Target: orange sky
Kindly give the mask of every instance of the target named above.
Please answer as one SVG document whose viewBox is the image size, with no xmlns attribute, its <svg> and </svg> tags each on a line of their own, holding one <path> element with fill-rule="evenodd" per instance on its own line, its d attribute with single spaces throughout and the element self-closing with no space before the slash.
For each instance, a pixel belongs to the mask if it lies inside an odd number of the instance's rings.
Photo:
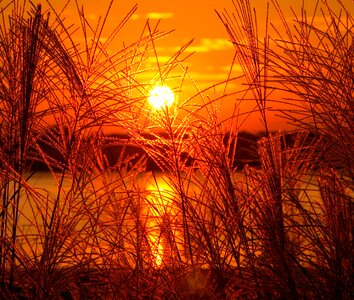
<svg viewBox="0 0 354 300">
<path fill-rule="evenodd" d="M 151 19 L 151 24 L 155 24 L 160 19 L 159 29 L 166 32 L 174 30 L 170 35 L 157 43 L 158 55 L 162 62 L 173 54 L 183 45 L 190 40 L 194 39 L 193 43 L 185 52 L 197 52 L 188 59 L 187 64 L 190 68 L 190 72 L 197 81 L 205 81 L 212 83 L 224 79 L 233 56 L 233 48 L 231 44 L 228 40 L 228 36 L 222 24 L 219 20 L 214 10 L 215 9 L 221 10 L 226 7 L 231 8 L 232 4 L 231 0 L 212 1 L 214 0 L 172 1 L 150 0 L 124 0 L 126 1 L 115 0 L 113 3 L 107 25 L 107 32 L 122 20 L 127 13 L 137 4 L 138 8 L 131 19 L 117 38 L 117 48 L 122 46 L 118 44 L 124 42 L 128 44 L 137 40 L 147 19 Z M 98 1 L 88 0 L 82 0 L 78 2 L 83 5 L 87 18 L 94 24 L 98 17 L 104 15 L 111 0 L 102 0 Z M 72 4 L 65 14 L 71 20 L 75 23 L 76 15 L 75 7 Z M 50 0 L 55 8 L 59 8 L 63 6 L 64 1 L 60 0 Z"/>
<path fill-rule="evenodd" d="M 163 63 L 189 40 L 194 39 L 193 43 L 184 53 L 196 52 L 183 64 L 189 68 L 189 73 L 198 86 L 201 89 L 226 79 L 234 53 L 234 49 L 230 42 L 226 31 L 214 10 L 222 11 L 225 7 L 228 11 L 232 11 L 232 0 L 180 0 L 176 1 L 158 0 L 114 0 L 106 28 L 108 32 L 119 23 L 136 3 L 139 7 L 117 38 L 114 46 L 121 50 L 123 42 L 127 44 L 138 40 L 147 19 L 151 19 L 151 27 L 160 19 L 159 29 L 165 31 L 176 30 L 167 37 L 156 42 L 156 49 L 159 61 Z M 84 8 L 87 19 L 94 24 L 100 16 L 104 15 L 111 0 L 78 0 Z M 298 11 L 302 1 L 296 0 L 280 1 L 279 1 L 287 17 L 291 16 L 289 9 L 290 5 Z M 260 25 L 264 22 L 264 14 L 267 1 L 263 0 L 253 1 L 257 6 L 257 18 Z M 65 11 L 68 23 L 77 23 L 77 13 L 75 5 L 70 5 Z M 260 124 L 257 120 L 251 120 L 245 129 L 256 130 Z M 58 11 L 66 1 L 60 0 L 49 0 Z M 186 84 L 187 94 L 191 95 L 197 92 L 190 81 Z M 271 22 L 275 24 L 279 21 L 274 10 L 271 10 L 270 15 Z M 233 108 L 232 99 L 230 103 L 221 108 L 224 114 Z M 311 13 L 315 0 L 307 0 L 307 10 Z M 343 3 L 354 10 L 354 0 L 344 0 Z M 281 120 L 274 120 L 272 126 L 280 128 L 284 125 Z M 211 90 L 206 93 L 211 97 L 216 97 L 220 91 Z M 229 84 L 228 91 L 239 89 L 241 85 Z M 236 67 L 233 76 L 241 75 L 240 70 Z M 335 4 L 336 0 L 327 0 Z M 156 63 L 153 58 L 152 64 Z"/>
</svg>

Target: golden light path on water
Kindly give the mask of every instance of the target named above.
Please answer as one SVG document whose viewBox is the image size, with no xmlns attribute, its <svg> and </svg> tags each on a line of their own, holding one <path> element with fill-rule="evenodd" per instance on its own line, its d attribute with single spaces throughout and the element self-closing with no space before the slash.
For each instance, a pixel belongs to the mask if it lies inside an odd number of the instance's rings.
<svg viewBox="0 0 354 300">
<path fill-rule="evenodd" d="M 146 178 L 141 178 L 137 184 L 146 191 L 145 198 L 145 202 L 141 206 L 141 216 L 145 215 L 146 229 L 148 242 L 150 246 L 152 257 L 151 265 L 155 268 L 159 268 L 166 264 L 165 260 L 171 255 L 167 239 L 167 232 L 173 235 L 174 239 L 179 240 L 180 236 L 177 226 L 174 225 L 176 217 L 179 213 L 179 209 L 176 205 L 176 194 L 166 180 L 163 175 L 158 175 Z M 21 206 L 21 216 L 19 225 L 21 236 L 26 234 L 31 236 L 31 238 L 23 239 L 22 243 L 26 252 L 31 253 L 34 246 L 40 252 L 41 244 L 40 236 L 43 229 L 41 214 L 36 213 L 31 199 L 23 199 Z M 46 210 L 50 213 L 54 205 L 50 199 L 58 193 L 57 183 L 50 172 L 38 172 L 29 180 L 29 184 L 37 191 L 48 199 Z M 70 175 L 65 180 L 62 191 L 63 195 L 70 193 L 71 181 Z M 100 221 L 114 224 L 115 220 L 108 214 L 103 213 Z M 81 254 L 90 253 L 98 253 L 100 249 L 88 248 Z M 98 178 L 94 183 L 99 191 L 102 183 Z M 100 248 L 104 250 L 107 245 L 101 244 Z M 35 203 L 35 205 L 40 211 L 44 210 Z M 184 246 L 180 246 L 178 250 L 181 251 Z M 111 173 L 112 178 L 117 174 Z M 80 232 L 80 227 L 76 229 Z M 129 216 L 126 217 L 128 222 Z M 80 226 L 80 221 L 77 226 Z"/>
<path fill-rule="evenodd" d="M 165 223 L 164 225 L 165 220 L 169 220 L 172 215 L 176 213 L 173 208 L 174 207 L 171 187 L 165 182 L 161 181 L 158 183 L 149 183 L 146 188 L 148 193 L 147 202 L 148 202 L 149 212 L 148 212 L 151 217 L 148 223 L 149 231 L 148 238 L 151 245 L 151 248 L 154 259 L 154 267 L 160 268 L 164 260 L 164 254 L 166 250 L 164 246 L 164 239 L 163 234 Z M 175 96 L 171 88 L 166 85 L 157 85 L 149 91 L 148 101 L 152 108 L 156 110 L 162 110 L 171 106 L 175 100 Z"/>
<path fill-rule="evenodd" d="M 155 268 L 161 268 L 168 265 L 174 258 L 177 253 L 183 253 L 184 249 L 183 236 L 180 224 L 181 208 L 178 204 L 179 202 L 179 197 L 171 184 L 163 174 L 156 174 L 153 176 L 141 177 L 137 182 L 131 182 L 138 185 L 138 190 L 144 190 L 142 201 L 139 205 L 141 210 L 138 214 L 141 218 L 142 223 L 146 225 L 146 237 L 149 245 L 151 257 L 150 265 Z M 43 227 L 42 213 L 47 213 L 51 211 L 53 207 L 52 202 L 42 204 L 34 199 L 25 197 L 21 204 L 21 216 L 19 222 L 19 229 L 23 238 L 19 237 L 23 243 L 23 248 L 28 254 L 34 249 L 40 252 L 42 245 L 41 237 L 43 234 Z M 32 188 L 38 191 L 48 200 L 55 196 L 58 192 L 57 183 L 49 172 L 37 172 L 28 182 Z M 103 213 L 100 221 L 105 229 L 116 229 L 117 225 L 122 226 L 130 232 L 129 225 L 133 228 L 137 224 L 129 222 L 137 215 L 126 215 L 124 222 L 119 222 L 115 219 L 115 215 L 110 214 L 110 209 L 107 214 Z M 298 197 L 304 201 L 309 197 L 316 203 L 320 204 L 320 198 L 318 187 L 315 182 L 306 183 L 306 190 Z M 91 258 L 97 252 L 97 262 L 100 260 L 99 251 L 114 251 L 110 247 L 109 243 L 100 242 L 99 244 L 83 249 L 81 255 L 90 255 Z M 66 196 L 70 191 L 71 177 L 66 177 L 62 193 Z M 118 198 L 117 203 L 113 202 L 108 205 L 107 210 L 112 206 L 113 211 L 120 208 L 123 200 Z M 85 205 L 89 204 L 93 206 L 93 204 L 97 199 L 88 197 L 85 201 Z M 241 174 L 235 174 L 235 180 L 242 182 L 246 179 Z M 199 194 L 198 186 L 193 186 L 190 191 L 194 194 Z M 75 229 L 78 233 L 82 232 L 79 226 L 86 224 L 78 222 Z M 103 183 L 98 180 L 93 182 L 98 190 Z M 116 183 L 115 179 L 118 174 L 113 173 L 109 173 L 109 177 Z M 126 249 L 130 249 L 129 241 L 124 241 Z M 112 191 L 120 193 L 119 186 L 116 186 Z M 129 180 L 125 183 L 129 185 Z M 122 215 L 118 215 L 118 220 Z M 46 205 L 42 208 L 40 205 Z"/>
<path fill-rule="evenodd" d="M 177 214 L 176 208 L 173 202 L 173 191 L 171 187 L 165 182 L 163 180 L 159 180 L 159 182 L 149 183 L 146 188 L 148 192 L 147 201 L 148 201 L 149 213 L 152 217 L 148 224 L 150 228 L 148 237 L 150 242 L 154 259 L 154 263 L 155 267 L 161 267 L 164 259 L 165 250 L 164 243 L 165 243 L 163 233 L 166 220 L 169 223 L 170 218 Z"/>
</svg>

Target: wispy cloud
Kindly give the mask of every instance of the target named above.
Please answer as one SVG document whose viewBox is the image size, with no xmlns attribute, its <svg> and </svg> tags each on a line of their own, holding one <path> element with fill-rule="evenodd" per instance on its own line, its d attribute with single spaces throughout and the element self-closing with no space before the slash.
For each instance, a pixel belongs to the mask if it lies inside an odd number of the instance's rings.
<svg viewBox="0 0 354 300">
<path fill-rule="evenodd" d="M 227 79 L 227 74 L 223 73 L 204 72 L 190 72 L 189 75 L 193 78 L 198 81 L 203 81 L 208 82 L 215 83 L 218 81 L 223 81 Z"/>
<path fill-rule="evenodd" d="M 236 63 L 232 66 L 232 70 L 235 72 L 243 72 L 243 70 L 240 64 L 236 64 Z M 229 72 L 231 67 L 229 66 L 231 65 L 226 65 L 228 66 L 223 66 L 222 65 L 221 70 L 225 72 Z"/>
<path fill-rule="evenodd" d="M 131 20 L 138 20 L 140 17 L 140 15 L 135 13 L 131 16 Z"/>
<path fill-rule="evenodd" d="M 203 52 L 216 51 L 227 50 L 233 47 L 230 41 L 226 39 L 217 39 L 203 38 L 198 45 L 192 45 L 185 50 L 188 52 Z"/>
<path fill-rule="evenodd" d="M 174 17 L 174 14 L 171 12 L 151 12 L 147 14 L 146 17 L 150 19 L 169 19 Z"/>
<path fill-rule="evenodd" d="M 158 62 L 160 63 L 164 63 L 168 62 L 171 58 L 172 57 L 168 56 L 159 55 L 158 58 Z M 155 56 L 151 57 L 148 58 L 148 62 L 155 63 L 157 62 L 157 60 Z"/>
</svg>

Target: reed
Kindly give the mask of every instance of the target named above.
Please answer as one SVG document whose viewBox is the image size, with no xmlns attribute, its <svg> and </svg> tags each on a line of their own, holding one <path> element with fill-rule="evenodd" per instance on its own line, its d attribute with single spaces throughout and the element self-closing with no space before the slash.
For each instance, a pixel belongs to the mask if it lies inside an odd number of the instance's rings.
<svg viewBox="0 0 354 300">
<path fill-rule="evenodd" d="M 179 96 L 184 83 L 193 81 L 183 63 L 190 56 L 184 52 L 191 42 L 183 46 L 165 63 L 160 62 L 157 51 L 158 40 L 167 36 L 149 21 L 144 25 L 138 41 L 111 53 L 112 42 L 135 11 L 135 6 L 109 35 L 105 31 L 113 1 L 109 5 L 106 15 L 95 24 L 90 24 L 77 1 L 71 3 L 76 7 L 80 22 L 78 27 L 71 26 L 48 3 L 50 18 L 41 6 L 14 0 L 1 9 L 2 21 L 0 33 L 0 196 L 0 297 L 6 299 L 124 299 L 128 298 L 175 299 L 349 299 L 353 293 L 351 279 L 353 272 L 353 141 L 352 137 L 353 59 L 353 18 L 343 4 L 340 14 L 326 1 L 319 1 L 313 18 L 307 17 L 304 10 L 294 14 L 294 26 L 288 22 L 276 0 L 265 10 L 276 9 L 283 23 L 283 30 L 273 27 L 267 16 L 264 37 L 258 31 L 257 17 L 249 1 L 236 0 L 233 11 L 217 12 L 235 48 L 235 63 L 241 64 L 244 76 L 227 79 L 204 90 L 195 85 L 195 94 L 159 111 L 148 109 L 145 103 L 149 88 L 155 82 L 175 84 L 174 91 Z M 255 145 L 259 159 L 259 166 L 238 165 L 242 116 L 256 114 L 262 119 L 264 134 Z M 215 108 L 231 97 L 237 101 L 254 101 L 256 107 L 248 112 L 235 112 L 225 121 Z M 280 105 L 278 111 L 295 129 L 288 132 L 271 132 L 270 119 L 276 105 Z M 226 93 L 228 83 L 234 80 L 245 81 L 245 90 Z M 114 127 L 124 133 L 124 139 L 105 135 L 106 127 Z M 42 176 L 54 183 L 52 187 L 38 185 L 37 176 Z M 314 20 L 318 12 L 326 24 L 318 28 Z M 140 73 L 152 74 L 153 82 L 143 82 Z M 147 67 L 146 59 L 156 59 L 156 66 Z M 221 96 L 212 92 L 220 87 L 225 90 Z M 112 147 L 119 148 L 112 157 L 109 151 Z M 139 150 L 135 154 L 129 151 L 132 146 Z"/>
<path fill-rule="evenodd" d="M 256 13 L 251 9 L 250 1 L 234 1 L 235 13 L 224 12 L 218 14 L 225 26 L 236 49 L 237 56 L 246 76 L 247 82 L 263 119 L 267 118 L 270 109 L 264 109 L 267 102 L 269 108 L 274 103 L 281 104 L 278 113 L 284 116 L 297 129 L 304 129 L 309 133 L 294 135 L 295 139 L 290 145 L 286 138 L 286 134 L 280 133 L 274 136 L 270 134 L 259 143 L 259 151 L 262 167 L 260 171 L 247 170 L 247 184 L 253 200 L 253 221 L 260 230 L 255 230 L 258 248 L 262 255 L 256 259 L 256 264 L 261 266 L 262 274 L 260 279 L 255 273 L 252 283 L 261 286 L 258 296 L 262 298 L 271 297 L 297 298 L 302 297 L 329 297 L 349 298 L 352 289 L 346 285 L 348 278 L 342 267 L 341 258 L 336 263 L 337 276 L 332 273 L 330 263 L 323 261 L 323 253 L 332 262 L 336 260 L 328 249 L 340 247 L 329 232 L 328 224 L 337 224 L 339 217 L 329 214 L 329 199 L 333 199 L 333 193 L 347 201 L 340 218 L 343 222 L 343 230 L 348 233 L 345 240 L 352 245 L 352 237 L 350 233 L 352 222 L 344 217 L 352 212 L 348 205 L 353 201 L 353 189 L 351 175 L 350 133 L 343 135 L 351 126 L 351 113 L 344 115 L 343 106 L 350 110 L 352 100 L 351 81 L 352 76 L 351 63 L 347 64 L 347 58 L 351 59 L 353 18 L 343 4 L 338 0 L 341 12 L 335 11 L 327 1 L 317 1 L 316 9 L 309 18 L 304 9 L 298 14 L 293 11 L 294 24 L 290 24 L 285 17 L 278 2 L 271 2 L 283 23 L 283 28 L 272 26 L 267 17 L 264 38 L 258 38 Z M 328 183 L 328 175 L 323 174 L 324 169 L 326 174 L 333 174 L 332 193 L 324 182 Z M 326 25 L 319 27 L 314 22 L 318 12 Z M 280 92 L 286 95 L 282 100 L 271 98 L 272 93 Z M 342 200 L 332 201 L 331 210 L 336 211 Z M 332 150 L 340 144 L 342 149 L 338 151 L 338 157 L 334 158 Z M 318 272 L 319 265 L 322 271 L 333 275 L 322 277 Z M 324 287 L 323 284 L 329 280 L 336 283 Z M 313 184 L 314 179 L 319 180 L 319 185 Z M 341 189 L 335 182 L 346 187 Z M 266 133 L 268 122 L 264 121 Z M 269 35 L 272 27 L 274 36 Z M 334 242 L 331 247 L 326 241 Z M 346 248 L 349 254 L 353 249 Z"/>
</svg>

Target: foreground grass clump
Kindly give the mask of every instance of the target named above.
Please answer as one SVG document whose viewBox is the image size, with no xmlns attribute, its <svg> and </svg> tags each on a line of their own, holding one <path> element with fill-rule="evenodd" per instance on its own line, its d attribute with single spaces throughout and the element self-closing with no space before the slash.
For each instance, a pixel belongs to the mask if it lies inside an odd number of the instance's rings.
<svg viewBox="0 0 354 300">
<path fill-rule="evenodd" d="M 219 16 L 229 34 L 245 76 L 237 80 L 246 79 L 246 90 L 209 98 L 196 88 L 196 95 L 153 113 L 146 105 L 148 88 L 158 82 L 174 81 L 177 95 L 189 75 L 183 65 L 185 45 L 165 63 L 149 69 L 145 63 L 149 56 L 157 56 L 155 43 L 166 35 L 147 22 L 137 42 L 111 54 L 110 44 L 137 8 L 132 10 L 107 39 L 103 35 L 109 12 L 97 26 L 89 24 L 82 9 L 78 9 L 81 25 L 77 30 L 65 23 L 61 15 L 50 9 L 52 20 L 41 6 L 21 6 L 20 1 L 14 1 L 1 10 L 3 17 L 0 34 L 0 123 L 0 296 L 5 299 L 238 299 L 350 299 L 353 289 L 351 280 L 353 273 L 353 130 L 353 17 L 344 8 L 340 15 L 326 2 L 319 1 L 326 27 L 318 27 L 303 11 L 300 19 L 295 15 L 295 28 L 287 23 L 277 3 L 272 3 L 282 18 L 285 34 L 278 29 L 274 38 L 267 29 L 263 40 L 258 35 L 256 21 L 248 1 L 234 1 L 235 13 L 223 12 Z M 240 112 L 223 121 L 214 108 L 231 97 L 235 99 L 251 99 L 256 105 L 249 114 L 259 114 L 264 124 L 264 134 L 256 144 L 259 165 L 240 167 Z M 295 131 L 272 133 L 269 127 L 269 108 L 280 102 L 279 112 L 293 124 Z M 105 129 L 112 126 L 124 133 L 119 136 L 107 137 Z M 144 82 L 139 75 L 144 72 L 152 75 L 152 82 Z M 285 100 L 270 98 L 279 91 L 286 92 Z M 75 34 L 82 32 L 83 45 L 77 44 Z M 230 78 L 210 89 L 234 80 Z"/>
</svg>

